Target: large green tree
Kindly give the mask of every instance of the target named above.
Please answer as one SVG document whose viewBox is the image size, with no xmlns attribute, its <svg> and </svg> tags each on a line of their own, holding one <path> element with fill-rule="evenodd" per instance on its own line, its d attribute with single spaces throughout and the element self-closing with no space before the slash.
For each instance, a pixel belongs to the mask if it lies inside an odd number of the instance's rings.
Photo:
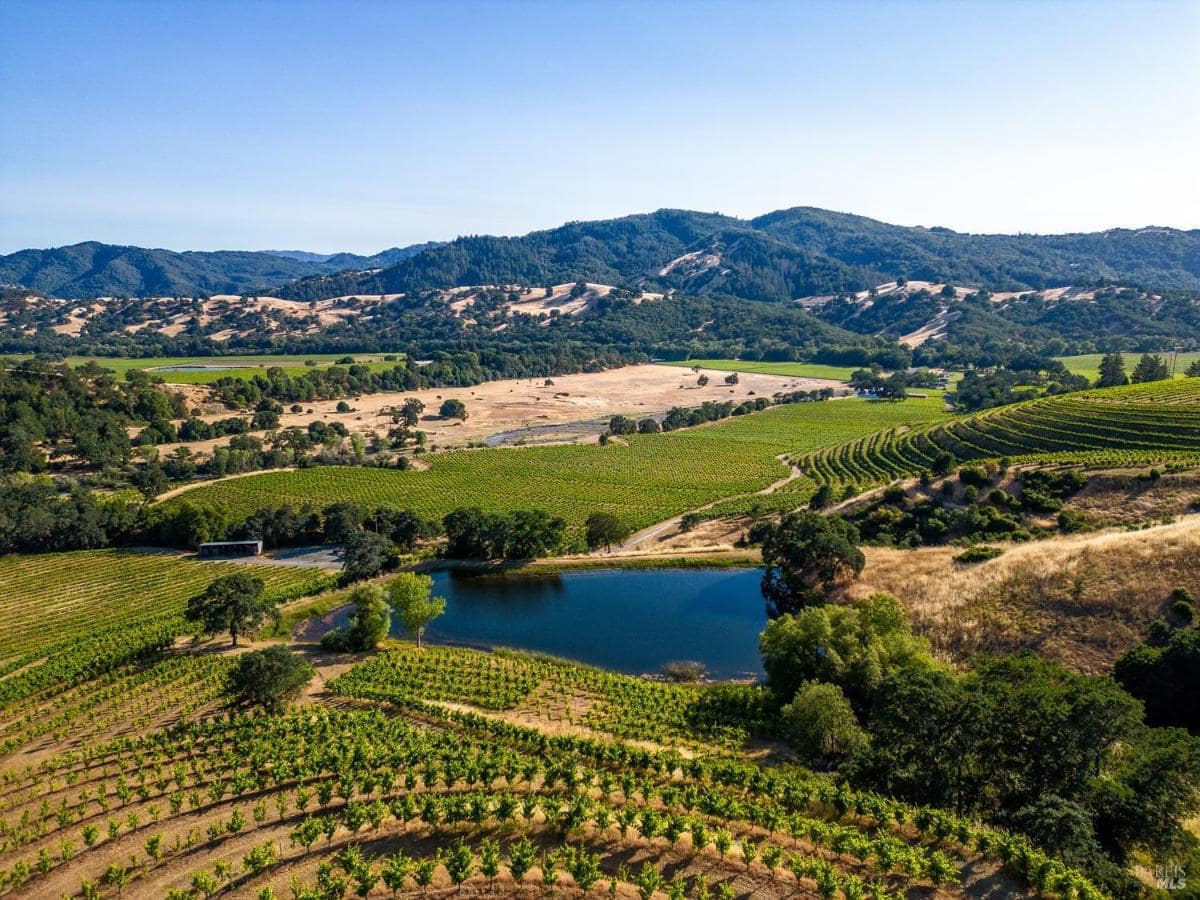
<svg viewBox="0 0 1200 900">
<path fill-rule="evenodd" d="M 344 541 L 342 551 L 343 579 L 348 582 L 370 578 L 390 568 L 394 568 L 398 559 L 395 545 L 387 536 L 370 531 L 355 531 Z"/>
<path fill-rule="evenodd" d="M 374 649 L 388 634 L 391 621 L 391 609 L 386 592 L 380 585 L 360 585 L 350 595 L 347 601 L 355 606 L 346 625 L 328 632 L 321 638 L 321 646 L 326 649 L 340 651 L 360 651 Z"/>
<path fill-rule="evenodd" d="M 422 646 L 423 634 L 429 623 L 441 615 L 445 611 L 446 601 L 441 597 L 431 596 L 432 577 L 404 571 L 388 584 L 388 598 L 392 607 L 398 614 L 405 629 L 415 637 L 418 647 Z"/>
<path fill-rule="evenodd" d="M 628 535 L 629 531 L 614 514 L 606 512 L 596 512 L 588 516 L 585 525 L 587 547 L 593 550 L 603 547 L 608 551 L 613 543 L 619 543 Z"/>
<path fill-rule="evenodd" d="M 229 678 L 230 691 L 241 702 L 258 705 L 270 710 L 276 710 L 287 701 L 296 697 L 315 674 L 314 668 L 298 655 L 281 645 L 275 645 L 264 650 L 247 653 L 240 657 Z"/>
<path fill-rule="evenodd" d="M 1167 379 L 1170 375 L 1165 359 L 1156 354 L 1144 354 L 1140 358 L 1133 371 L 1131 379 L 1135 383 L 1143 383 Z"/>
<path fill-rule="evenodd" d="M 1119 386 L 1127 384 L 1129 379 L 1125 372 L 1124 357 L 1120 352 L 1112 352 L 1104 355 L 1101 361 L 1099 369 L 1099 376 L 1096 382 L 1096 387 L 1108 387 Z"/>
<path fill-rule="evenodd" d="M 867 708 L 880 682 L 898 669 L 909 667 L 917 668 L 933 666 L 927 643 L 911 633 L 904 610 L 894 598 L 884 594 L 876 594 L 852 606 L 825 605 L 806 608 L 771 620 L 759 639 L 768 685 L 781 703 L 790 702 L 803 684 L 814 680 L 839 686 L 859 710 Z"/>
<path fill-rule="evenodd" d="M 244 634 L 258 627 L 266 615 L 275 609 L 276 601 L 264 595 L 264 581 L 241 572 L 221 577 L 212 582 L 203 593 L 190 599 L 186 611 L 186 619 L 198 623 L 208 635 L 227 630 L 232 640 L 232 646 L 237 647 L 239 634 Z"/>
<path fill-rule="evenodd" d="M 826 590 L 842 577 L 857 577 L 865 563 L 865 557 L 858 545 L 859 534 L 854 525 L 837 516 L 823 516 L 810 510 L 785 515 L 778 523 L 762 523 L 751 529 L 750 540 L 762 546 L 762 558 L 766 567 L 761 587 L 771 617 L 779 616 L 820 602 L 820 590 Z"/>
</svg>

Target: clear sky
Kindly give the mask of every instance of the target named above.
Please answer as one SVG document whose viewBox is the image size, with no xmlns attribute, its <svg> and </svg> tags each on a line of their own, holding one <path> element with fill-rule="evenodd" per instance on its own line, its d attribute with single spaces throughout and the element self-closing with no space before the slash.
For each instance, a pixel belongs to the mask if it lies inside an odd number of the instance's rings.
<svg viewBox="0 0 1200 900">
<path fill-rule="evenodd" d="M 570 221 L 678 206 L 745 216 L 794 205 L 824 206 L 904 224 L 941 225 L 967 231 L 1063 231 L 1152 224 L 1200 228 L 1200 0 L 1117 2 L 647 2 L 395 2 L 2 0 L 0 12 L 0 252 L 93 239 L 177 249 L 260 248 L 372 252 L 389 246 L 476 233 L 517 234 Z"/>
</svg>

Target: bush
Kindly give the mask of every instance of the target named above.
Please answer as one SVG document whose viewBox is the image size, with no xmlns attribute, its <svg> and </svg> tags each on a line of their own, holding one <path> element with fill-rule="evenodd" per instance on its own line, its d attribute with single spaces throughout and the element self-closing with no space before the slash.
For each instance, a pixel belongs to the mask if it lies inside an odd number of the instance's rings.
<svg viewBox="0 0 1200 900">
<path fill-rule="evenodd" d="M 791 703 L 784 706 L 780 715 L 781 732 L 805 763 L 815 765 L 831 761 L 835 758 L 864 749 L 867 744 L 867 736 L 860 727 L 849 702 L 839 687 L 831 684 L 811 681 L 802 684 Z"/>
<path fill-rule="evenodd" d="M 981 466 L 963 466 L 959 471 L 958 475 L 960 482 L 967 486 L 973 486 L 977 488 L 988 487 L 991 483 L 991 477 L 987 470 Z"/>
<path fill-rule="evenodd" d="M 229 690 L 238 701 L 263 707 L 268 710 L 275 710 L 291 699 L 295 698 L 316 673 L 313 667 L 300 657 L 281 645 L 275 645 L 264 650 L 247 653 L 241 656 L 229 677 Z"/>
<path fill-rule="evenodd" d="M 701 681 L 708 671 L 702 662 L 684 660 L 666 662 L 662 667 L 661 671 L 666 680 L 677 683 L 691 683 Z"/>
<path fill-rule="evenodd" d="M 827 483 L 822 483 L 810 499 L 809 504 L 809 508 L 813 510 L 819 510 L 829 505 L 832 501 L 832 487 Z"/>
<path fill-rule="evenodd" d="M 439 413 L 442 418 L 456 418 L 462 420 L 466 420 L 468 416 L 465 405 L 462 401 L 450 398 L 444 401 L 441 405 Z"/>
<path fill-rule="evenodd" d="M 1194 621 L 1196 611 L 1193 603 L 1181 600 L 1172 604 L 1172 614 L 1184 625 L 1190 624 Z"/>
<path fill-rule="evenodd" d="M 977 545 L 971 547 L 954 557 L 955 562 L 966 564 L 981 562 L 996 558 L 1003 554 L 1003 548 L 991 545 Z"/>
<path fill-rule="evenodd" d="M 1074 533 L 1092 530 L 1091 522 L 1085 513 L 1076 509 L 1064 509 L 1059 514 L 1057 520 L 1059 528 L 1066 533 Z"/>
</svg>

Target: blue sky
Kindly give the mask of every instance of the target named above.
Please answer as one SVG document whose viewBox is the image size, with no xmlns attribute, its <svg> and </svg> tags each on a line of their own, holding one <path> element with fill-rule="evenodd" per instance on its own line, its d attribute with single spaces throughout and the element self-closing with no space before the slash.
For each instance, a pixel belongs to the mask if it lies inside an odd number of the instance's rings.
<svg viewBox="0 0 1200 900">
<path fill-rule="evenodd" d="M 845 210 L 903 224 L 942 225 L 968 231 L 1059 231 L 1147 225 L 1200 226 L 1200 0 L 1157 2 L 590 3 L 444 2 L 63 2 L 3 0 L 0 11 L 0 252 L 92 239 L 181 249 L 272 248 L 372 252 L 384 247 L 472 233 L 516 234 L 573 219 L 600 218 L 673 206 L 748 216 L 799 204 Z"/>
</svg>

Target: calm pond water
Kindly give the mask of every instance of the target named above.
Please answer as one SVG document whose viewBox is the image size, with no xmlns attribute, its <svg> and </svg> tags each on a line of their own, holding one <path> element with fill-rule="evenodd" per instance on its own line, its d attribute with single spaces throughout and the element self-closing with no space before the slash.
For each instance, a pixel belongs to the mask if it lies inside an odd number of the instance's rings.
<svg viewBox="0 0 1200 900">
<path fill-rule="evenodd" d="M 686 659 L 704 662 L 712 676 L 722 678 L 762 674 L 756 642 L 767 621 L 759 586 L 761 569 L 683 569 L 629 570 L 613 569 L 546 575 L 470 575 L 442 572 L 434 573 L 434 593 L 447 598 L 447 610 L 426 632 L 431 640 L 486 646 L 506 646 L 545 652 L 632 674 L 655 672 L 667 661 Z M 404 632 L 398 622 L 393 624 L 393 633 Z"/>
</svg>

